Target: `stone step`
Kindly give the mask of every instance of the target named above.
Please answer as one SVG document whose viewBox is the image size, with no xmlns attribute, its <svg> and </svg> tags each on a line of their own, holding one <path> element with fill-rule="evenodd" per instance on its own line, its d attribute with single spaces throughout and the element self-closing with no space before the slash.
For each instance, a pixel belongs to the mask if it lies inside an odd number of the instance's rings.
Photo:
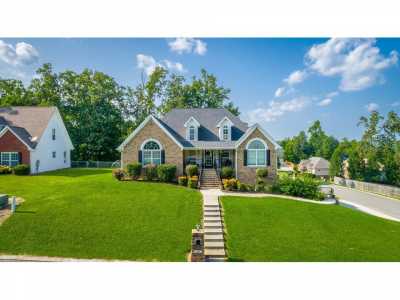
<svg viewBox="0 0 400 300">
<path fill-rule="evenodd" d="M 221 228 L 204 228 L 204 231 L 205 235 L 209 236 L 210 235 L 223 235 L 223 229 Z"/>
<path fill-rule="evenodd" d="M 204 222 L 204 226 L 202 227 L 207 228 L 214 228 L 216 229 L 221 228 L 222 230 L 223 226 L 221 222 Z"/>
<path fill-rule="evenodd" d="M 224 249 L 224 242 L 222 241 L 205 241 L 205 244 L 204 242 L 205 249 Z"/>
<path fill-rule="evenodd" d="M 204 216 L 203 220 L 205 221 L 203 222 L 221 222 L 221 218 L 220 216 L 216 217 L 208 217 Z"/>
<path fill-rule="evenodd" d="M 226 261 L 225 257 L 208 257 L 206 260 L 206 262 L 224 262 Z"/>
<path fill-rule="evenodd" d="M 204 241 L 212 242 L 219 241 L 223 242 L 224 240 L 223 234 L 210 234 L 208 233 L 204 235 Z"/>
<path fill-rule="evenodd" d="M 205 249 L 205 256 L 210 256 L 214 258 L 215 257 L 225 257 L 225 250 L 223 249 Z"/>
<path fill-rule="evenodd" d="M 204 214 L 205 213 L 220 213 L 220 208 L 218 207 L 203 207 Z"/>
<path fill-rule="evenodd" d="M 204 211 L 204 217 L 216 217 L 221 218 L 221 216 L 220 212 L 214 212 Z"/>
</svg>

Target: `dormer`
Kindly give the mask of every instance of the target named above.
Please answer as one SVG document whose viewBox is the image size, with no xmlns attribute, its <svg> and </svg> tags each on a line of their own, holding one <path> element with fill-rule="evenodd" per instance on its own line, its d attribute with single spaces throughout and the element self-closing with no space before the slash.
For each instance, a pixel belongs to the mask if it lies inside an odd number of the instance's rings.
<svg viewBox="0 0 400 300">
<path fill-rule="evenodd" d="M 198 141 L 198 130 L 200 126 L 200 123 L 192 116 L 185 122 L 184 126 L 186 129 L 186 139 L 190 141 Z"/>
<path fill-rule="evenodd" d="M 217 127 L 219 130 L 219 136 L 220 140 L 225 141 L 231 141 L 232 137 L 232 129 L 233 123 L 229 118 L 225 116 L 217 125 Z"/>
</svg>

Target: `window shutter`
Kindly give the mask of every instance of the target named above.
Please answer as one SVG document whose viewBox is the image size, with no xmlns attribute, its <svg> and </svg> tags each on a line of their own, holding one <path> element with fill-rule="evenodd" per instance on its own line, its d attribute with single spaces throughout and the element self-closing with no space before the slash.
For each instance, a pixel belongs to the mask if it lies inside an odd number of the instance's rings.
<svg viewBox="0 0 400 300">
<path fill-rule="evenodd" d="M 22 164 L 22 153 L 20 152 L 18 152 L 19 164 Z"/>
<path fill-rule="evenodd" d="M 271 165 L 270 156 L 270 150 L 268 150 L 270 149 L 266 150 L 267 166 L 269 166 Z"/>
<path fill-rule="evenodd" d="M 244 150 L 243 153 L 244 153 L 243 162 L 244 166 L 247 166 L 247 150 Z"/>
<path fill-rule="evenodd" d="M 161 164 L 164 164 L 165 162 L 165 150 L 161 150 Z"/>
<path fill-rule="evenodd" d="M 143 151 L 139 150 L 138 155 L 138 162 L 141 163 L 142 163 L 142 152 Z"/>
</svg>

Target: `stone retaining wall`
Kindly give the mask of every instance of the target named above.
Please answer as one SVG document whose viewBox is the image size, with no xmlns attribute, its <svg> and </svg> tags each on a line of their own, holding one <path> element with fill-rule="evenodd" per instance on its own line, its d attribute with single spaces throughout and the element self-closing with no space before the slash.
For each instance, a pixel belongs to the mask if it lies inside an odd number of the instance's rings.
<svg viewBox="0 0 400 300">
<path fill-rule="evenodd" d="M 364 182 L 338 177 L 334 177 L 334 183 L 338 185 L 345 186 L 350 188 L 354 188 L 358 190 L 370 192 L 379 194 L 391 197 L 400 198 L 400 188 L 398 187 L 392 186 L 373 183 Z"/>
</svg>

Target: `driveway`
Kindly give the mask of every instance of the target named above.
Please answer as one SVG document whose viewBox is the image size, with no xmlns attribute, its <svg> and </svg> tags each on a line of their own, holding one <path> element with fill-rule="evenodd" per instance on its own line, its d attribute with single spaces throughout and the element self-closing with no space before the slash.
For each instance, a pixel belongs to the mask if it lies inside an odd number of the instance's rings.
<svg viewBox="0 0 400 300">
<path fill-rule="evenodd" d="M 334 190 L 335 194 L 339 197 L 339 201 L 343 201 L 347 204 L 352 204 L 356 206 L 360 206 L 398 220 L 400 220 L 400 200 L 392 199 L 382 196 L 370 193 L 360 191 L 336 185 L 331 185 Z"/>
</svg>

